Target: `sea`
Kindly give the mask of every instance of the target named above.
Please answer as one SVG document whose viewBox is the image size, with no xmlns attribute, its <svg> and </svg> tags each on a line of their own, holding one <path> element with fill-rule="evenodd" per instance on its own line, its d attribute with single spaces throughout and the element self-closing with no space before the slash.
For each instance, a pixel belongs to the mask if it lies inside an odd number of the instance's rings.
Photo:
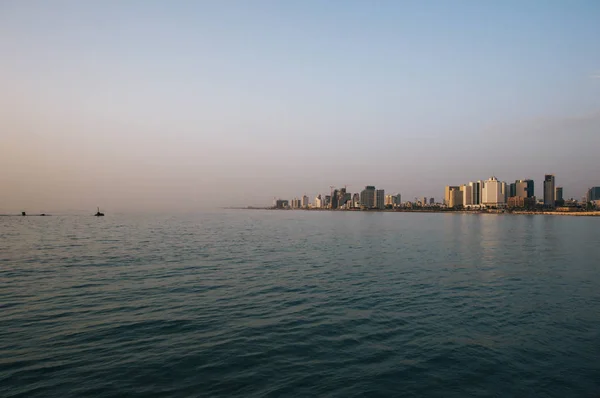
<svg viewBox="0 0 600 398">
<path fill-rule="evenodd" d="M 563 216 L 247 210 L 222 210 L 186 215 L 110 214 L 104 216 L 0 217 L 0 397 L 511 397 L 600 397 L 600 218 Z"/>
</svg>

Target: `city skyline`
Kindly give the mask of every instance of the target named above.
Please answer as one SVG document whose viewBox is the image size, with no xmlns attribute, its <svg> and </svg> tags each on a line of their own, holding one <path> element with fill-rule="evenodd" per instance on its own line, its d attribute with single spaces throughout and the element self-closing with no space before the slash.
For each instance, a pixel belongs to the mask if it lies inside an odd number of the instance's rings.
<svg viewBox="0 0 600 398">
<path fill-rule="evenodd" d="M 0 148 L 0 213 L 19 212 L 93 211 L 98 206 L 109 211 L 189 211 L 226 205 L 264 205 L 272 196 L 290 197 L 346 184 L 354 191 L 368 183 L 408 197 L 440 197 L 440 187 L 497 176 L 506 181 L 534 177 L 537 188 L 544 173 L 559 176 L 566 197 L 579 197 L 591 186 L 596 186 L 600 140 L 600 51 L 596 51 L 600 28 L 600 3 L 594 1 L 538 3 L 443 2 L 313 2 L 232 1 L 224 2 L 125 2 L 75 1 L 47 2 L 37 0 L 0 2 L 0 50 L 4 55 L 0 84 L 1 143 Z"/>
<path fill-rule="evenodd" d="M 490 206 L 507 205 L 510 197 L 516 197 L 536 199 L 535 203 L 542 202 L 546 206 L 553 207 L 556 202 L 563 202 L 567 200 L 582 202 L 582 198 L 593 196 L 594 201 L 597 194 L 600 199 L 600 188 L 591 186 L 579 195 L 566 196 L 563 186 L 557 185 L 555 174 L 545 174 L 541 184 L 536 185 L 534 179 L 530 178 L 517 179 L 512 182 L 499 179 L 495 176 L 468 182 L 457 185 L 446 185 L 441 195 L 435 196 L 406 196 L 400 191 L 389 192 L 383 188 L 384 194 L 384 204 L 392 203 L 393 198 L 397 196 L 406 199 L 402 202 L 424 203 L 425 205 L 442 204 L 454 207 L 454 200 L 465 206 L 483 204 Z M 321 200 L 338 194 L 340 188 L 350 197 L 354 195 L 360 195 L 360 202 L 368 208 L 373 207 L 374 200 L 365 204 L 362 199 L 365 190 L 378 191 L 380 187 L 373 185 L 368 185 L 358 192 L 353 192 L 346 187 L 338 188 L 332 185 L 329 193 L 315 193 L 312 198 L 306 193 L 300 196 L 296 195 L 289 202 L 305 197 L 312 206 L 317 197 Z M 492 182 L 497 185 L 492 192 L 483 189 L 482 184 Z M 275 196 L 273 201 L 286 198 Z M 291 205 L 292 208 L 307 207 Z M 429 201 L 440 198 L 433 203 Z M 352 203 L 357 202 L 353 198 Z M 547 197 L 548 193 L 552 196 Z M 561 180 L 561 184 L 565 182 Z"/>
</svg>

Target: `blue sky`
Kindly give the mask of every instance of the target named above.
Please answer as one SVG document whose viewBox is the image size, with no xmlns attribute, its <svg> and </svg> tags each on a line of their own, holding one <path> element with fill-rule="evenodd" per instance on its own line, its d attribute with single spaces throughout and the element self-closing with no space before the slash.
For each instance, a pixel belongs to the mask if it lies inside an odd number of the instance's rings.
<svg viewBox="0 0 600 398">
<path fill-rule="evenodd" d="M 301 1 L 5 1 L 0 4 L 0 86 L 0 112 L 3 145 L 0 149 L 0 211 L 14 211 L 25 207 L 42 211 L 95 208 L 97 203 L 114 210 L 196 209 L 218 205 L 269 204 L 273 196 L 287 197 L 328 192 L 330 185 L 349 185 L 352 192 L 372 184 L 408 198 L 416 196 L 441 197 L 444 185 L 497 176 L 504 181 L 530 177 L 537 181 L 539 194 L 544 173 L 554 173 L 566 196 L 579 198 L 589 186 L 600 185 L 597 160 L 600 137 L 600 5 L 597 1 L 478 2 L 474 1 Z"/>
</svg>

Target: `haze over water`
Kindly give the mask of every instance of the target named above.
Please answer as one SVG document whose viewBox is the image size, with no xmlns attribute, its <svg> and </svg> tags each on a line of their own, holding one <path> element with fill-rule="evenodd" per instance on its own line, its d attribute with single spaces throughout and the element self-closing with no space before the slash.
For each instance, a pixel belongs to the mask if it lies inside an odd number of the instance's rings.
<svg viewBox="0 0 600 398">
<path fill-rule="evenodd" d="M 400 213 L 256 211 L 227 211 L 176 216 L 128 215 L 44 217 L 0 217 L 0 397 L 226 396 L 251 397 L 275 396 L 540 397 L 588 397 L 600 395 L 600 277 L 597 218 L 573 217 Z"/>
</svg>

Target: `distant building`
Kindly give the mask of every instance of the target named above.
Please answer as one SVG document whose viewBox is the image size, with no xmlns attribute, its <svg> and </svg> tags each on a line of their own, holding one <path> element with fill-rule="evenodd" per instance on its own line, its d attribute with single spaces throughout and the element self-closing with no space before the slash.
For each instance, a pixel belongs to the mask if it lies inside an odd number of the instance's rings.
<svg viewBox="0 0 600 398">
<path fill-rule="evenodd" d="M 452 207 L 448 204 L 450 203 L 450 199 L 451 191 L 453 190 L 457 190 L 460 188 L 457 186 L 446 186 L 445 189 L 444 200 L 444 204 L 449 205 L 447 206 Z"/>
<path fill-rule="evenodd" d="M 455 208 L 463 205 L 463 193 L 460 188 L 461 187 L 453 186 L 449 188 L 447 194 L 448 197 L 447 202 L 447 206 L 450 208 Z"/>
<path fill-rule="evenodd" d="M 360 200 L 361 206 L 370 209 L 375 207 L 375 202 L 376 204 L 375 197 L 375 191 L 376 191 L 374 186 L 366 186 L 364 190 L 361 192 L 360 196 Z"/>
<path fill-rule="evenodd" d="M 555 206 L 561 206 L 564 204 L 563 193 L 563 188 L 561 187 L 556 187 L 555 190 Z"/>
<path fill-rule="evenodd" d="M 354 193 L 352 199 L 353 207 L 357 208 L 360 207 L 360 194 L 358 193 Z"/>
<path fill-rule="evenodd" d="M 275 201 L 275 208 L 281 209 L 288 208 L 289 206 L 289 201 L 287 200 L 283 200 L 279 199 Z"/>
<path fill-rule="evenodd" d="M 593 187 L 589 189 L 588 188 L 587 196 L 586 198 L 587 202 L 592 202 L 598 200 L 600 200 L 600 187 Z"/>
<path fill-rule="evenodd" d="M 554 207 L 555 203 L 555 175 L 545 175 L 544 184 L 544 193 L 543 200 L 544 206 L 549 207 Z"/>
<path fill-rule="evenodd" d="M 304 195 L 302 198 L 302 207 L 304 208 L 308 208 L 309 204 L 309 200 L 308 196 Z"/>
<path fill-rule="evenodd" d="M 326 195 L 323 202 L 322 207 L 325 208 L 329 208 L 331 204 L 331 197 L 330 195 Z"/>
<path fill-rule="evenodd" d="M 385 206 L 393 206 L 394 204 L 393 195 L 385 195 Z"/>
<path fill-rule="evenodd" d="M 516 180 L 514 184 L 510 184 L 512 188 L 514 185 L 514 191 L 512 191 L 510 197 L 516 196 L 520 197 L 529 198 L 534 198 L 534 181 L 528 179 L 526 180 Z"/>
<path fill-rule="evenodd" d="M 492 176 L 487 180 L 483 182 L 481 204 L 485 206 L 498 207 L 503 207 L 506 203 L 505 197 L 506 187 L 506 183 L 499 182 L 496 177 Z"/>
<path fill-rule="evenodd" d="M 296 198 L 295 197 L 292 201 L 291 208 L 296 209 L 302 208 L 301 207 L 302 204 L 300 199 Z"/>
<path fill-rule="evenodd" d="M 331 200 L 330 204 L 331 202 L 330 208 L 333 209 L 337 209 L 339 206 L 339 198 L 338 196 L 339 192 L 336 188 L 332 191 Z"/>
<path fill-rule="evenodd" d="M 316 196 L 314 202 L 314 207 L 317 208 L 322 208 L 323 206 L 323 200 L 320 194 Z"/>
<path fill-rule="evenodd" d="M 460 187 L 460 191 L 461 191 L 463 196 L 462 201 L 462 205 L 466 207 L 467 206 L 473 205 L 473 187 L 470 185 L 461 185 Z"/>
<path fill-rule="evenodd" d="M 401 206 L 402 203 L 401 198 L 401 194 L 399 193 L 395 195 L 394 198 L 393 202 L 394 206 Z"/>
<path fill-rule="evenodd" d="M 510 208 L 534 208 L 536 205 L 536 201 L 535 197 L 530 198 L 519 196 L 515 196 L 508 198 L 507 206 Z"/>
<path fill-rule="evenodd" d="M 429 204 L 432 205 L 436 204 L 435 203 L 435 201 L 433 197 L 432 196 L 429 200 Z"/>
<path fill-rule="evenodd" d="M 385 192 L 383 189 L 380 189 L 376 190 L 376 200 L 375 202 L 376 208 L 380 209 L 384 209 L 385 207 Z"/>
</svg>

